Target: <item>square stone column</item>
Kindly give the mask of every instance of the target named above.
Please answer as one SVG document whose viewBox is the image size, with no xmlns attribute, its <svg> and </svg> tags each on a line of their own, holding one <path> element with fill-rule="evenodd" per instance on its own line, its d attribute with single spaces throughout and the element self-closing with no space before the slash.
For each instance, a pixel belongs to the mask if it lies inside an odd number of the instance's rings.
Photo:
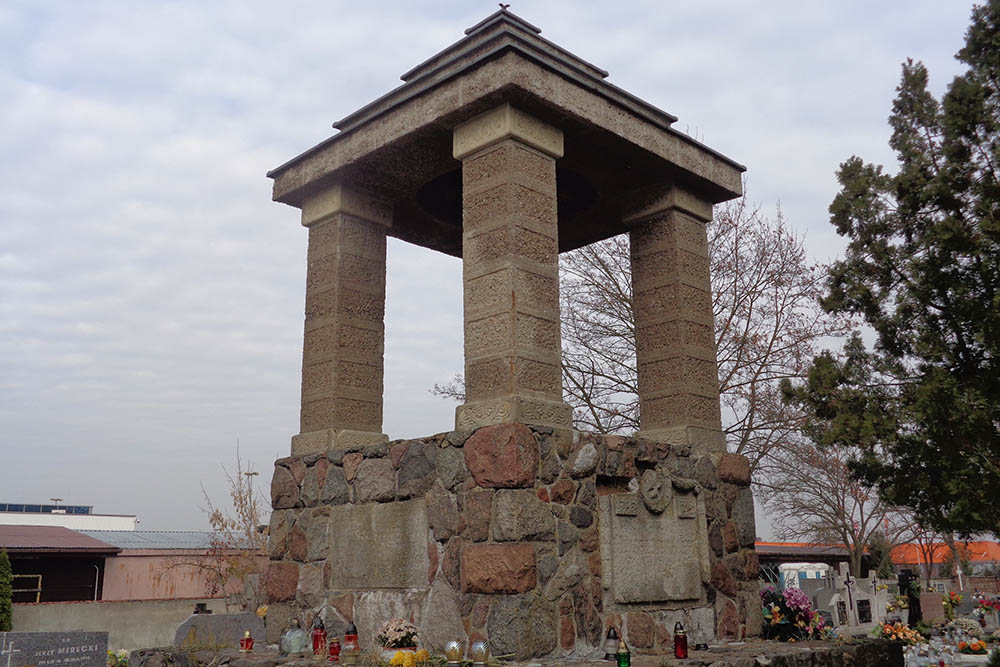
<svg viewBox="0 0 1000 667">
<path fill-rule="evenodd" d="M 712 206 L 675 185 L 634 193 L 626 203 L 623 220 L 630 229 L 631 260 L 640 414 L 640 436 L 673 444 L 687 444 L 700 453 L 725 452 L 721 422 L 706 223 L 712 218 Z"/>
<path fill-rule="evenodd" d="M 292 438 L 292 454 L 297 455 L 360 444 L 364 445 L 388 441 L 382 432 L 384 324 L 386 262 L 386 231 L 392 220 L 391 206 L 368 193 L 338 183 L 308 198 L 302 206 L 302 224 L 309 229 L 300 423 L 300 434 Z"/>
<path fill-rule="evenodd" d="M 558 236 L 555 160 L 563 155 L 563 132 L 504 104 L 455 128 L 453 157 L 462 161 L 464 319 L 466 403 L 456 409 L 456 428 L 468 429 L 491 424 L 517 422 L 569 429 L 572 423 L 572 409 L 562 401 L 558 266 Z"/>
</svg>

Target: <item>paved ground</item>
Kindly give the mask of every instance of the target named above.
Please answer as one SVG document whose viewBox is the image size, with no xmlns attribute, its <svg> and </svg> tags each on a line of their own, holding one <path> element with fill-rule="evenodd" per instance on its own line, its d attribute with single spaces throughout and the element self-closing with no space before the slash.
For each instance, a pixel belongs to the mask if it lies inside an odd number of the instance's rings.
<svg viewBox="0 0 1000 667">
<path fill-rule="evenodd" d="M 632 667 L 755 667 L 759 666 L 788 667 L 903 667 L 901 644 L 885 641 L 868 641 L 858 644 L 845 644 L 837 642 L 805 642 L 788 644 L 766 641 L 755 641 L 744 643 L 713 647 L 706 651 L 691 651 L 689 659 L 676 661 L 672 656 L 632 655 Z M 267 651 L 256 651 L 248 655 L 232 650 L 216 651 L 177 651 L 165 649 L 148 649 L 132 652 L 128 667 L 279 667 L 314 667 L 331 664 L 298 658 L 292 658 Z M 506 664 L 512 667 L 609 667 L 610 662 L 583 658 L 564 658 L 559 659 Z"/>
</svg>

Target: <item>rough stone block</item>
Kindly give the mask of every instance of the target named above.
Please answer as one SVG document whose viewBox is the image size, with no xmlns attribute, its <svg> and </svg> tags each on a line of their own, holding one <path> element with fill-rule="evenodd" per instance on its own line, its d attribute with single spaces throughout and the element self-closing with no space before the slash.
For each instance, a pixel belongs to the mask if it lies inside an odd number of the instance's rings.
<svg viewBox="0 0 1000 667">
<path fill-rule="evenodd" d="M 464 448 L 465 463 L 480 487 L 514 488 L 531 486 L 534 482 L 539 460 L 538 446 L 530 429 L 522 424 L 500 424 L 481 428 L 466 441 Z"/>
<path fill-rule="evenodd" d="M 555 518 L 549 510 L 548 505 L 540 500 L 532 490 L 506 490 L 497 492 L 494 502 L 492 520 L 494 539 L 500 542 L 515 541 L 554 540 L 556 523 Z"/>
<path fill-rule="evenodd" d="M 473 544 L 466 547 L 461 554 L 461 588 L 464 593 L 518 593 L 533 590 L 536 584 L 536 572 L 534 548 L 528 544 Z"/>
<path fill-rule="evenodd" d="M 533 595 L 527 595 L 502 597 L 493 604 L 488 615 L 487 626 L 491 649 L 494 655 L 503 655 L 512 654 L 515 660 L 523 661 L 535 657 L 545 656 L 555 650 L 558 637 L 557 628 L 557 608 L 553 603 Z"/>
<path fill-rule="evenodd" d="M 274 472 L 271 483 L 271 497 L 273 509 L 285 509 L 294 507 L 298 504 L 300 491 L 298 485 L 289 469 L 282 466 L 276 466 Z"/>
<path fill-rule="evenodd" d="M 276 562 L 270 564 L 266 581 L 266 587 L 269 601 L 280 602 L 294 599 L 298 582 L 299 570 L 297 563 L 283 562 Z"/>
<path fill-rule="evenodd" d="M 361 503 L 392 501 L 395 495 L 395 482 L 396 474 L 390 459 L 386 458 L 366 459 L 359 464 L 354 484 L 356 496 L 356 502 Z"/>
<path fill-rule="evenodd" d="M 428 594 L 421 619 L 420 634 L 420 645 L 435 653 L 442 653 L 447 643 L 452 640 L 464 641 L 466 636 L 461 613 L 458 596 L 441 578 L 434 582 Z"/>
<path fill-rule="evenodd" d="M 749 459 L 745 456 L 740 454 L 726 453 L 720 457 L 718 468 L 718 477 L 723 481 L 743 486 L 747 486 L 751 483 Z"/>
<path fill-rule="evenodd" d="M 330 529 L 329 558 L 331 574 L 329 588 L 335 590 L 390 588 L 408 588 L 426 586 L 429 561 L 427 550 L 428 524 L 426 502 L 422 499 L 381 504 L 342 505 L 330 509 Z"/>
</svg>

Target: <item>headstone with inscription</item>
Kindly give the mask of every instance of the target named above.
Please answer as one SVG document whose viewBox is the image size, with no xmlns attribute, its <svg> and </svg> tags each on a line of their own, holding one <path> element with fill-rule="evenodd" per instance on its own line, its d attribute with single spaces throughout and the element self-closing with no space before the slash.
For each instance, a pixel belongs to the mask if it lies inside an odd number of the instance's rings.
<svg viewBox="0 0 1000 667">
<path fill-rule="evenodd" d="M 265 629 L 263 621 L 252 611 L 233 614 L 193 614 L 179 626 L 175 633 L 174 645 L 179 648 L 197 649 L 202 648 L 218 649 L 223 648 L 238 648 L 240 640 L 248 630 L 255 641 L 263 642 L 265 638 Z"/>
<path fill-rule="evenodd" d="M 920 606 L 924 622 L 929 625 L 938 622 L 944 622 L 946 618 L 941 594 L 934 592 L 924 592 L 920 594 Z"/>
<path fill-rule="evenodd" d="M 108 632 L 0 632 L 0 667 L 60 667 L 64 665 L 74 667 L 105 667 L 107 662 Z"/>
</svg>

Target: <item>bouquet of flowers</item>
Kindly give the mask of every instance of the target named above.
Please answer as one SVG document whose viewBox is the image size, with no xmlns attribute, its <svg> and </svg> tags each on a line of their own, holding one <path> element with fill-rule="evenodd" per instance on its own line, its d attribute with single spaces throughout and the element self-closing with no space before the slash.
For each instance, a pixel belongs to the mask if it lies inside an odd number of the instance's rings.
<svg viewBox="0 0 1000 667">
<path fill-rule="evenodd" d="M 977 610 L 982 611 L 1000 611 L 1000 600 L 995 599 L 993 600 L 983 598 L 978 601 Z"/>
<path fill-rule="evenodd" d="M 970 642 L 960 641 L 958 643 L 958 648 L 961 653 L 966 654 L 982 655 L 987 653 L 987 647 L 986 643 L 978 639 L 974 639 Z"/>
<path fill-rule="evenodd" d="M 384 648 L 408 648 L 417 646 L 418 630 L 413 624 L 401 619 L 391 619 L 382 625 L 377 634 L 376 638 Z"/>
<path fill-rule="evenodd" d="M 885 622 L 876 627 L 873 633 L 876 637 L 886 639 L 901 641 L 907 644 L 913 645 L 923 642 L 922 634 L 902 623 L 891 623 Z"/>
<path fill-rule="evenodd" d="M 760 591 L 762 611 L 765 623 L 764 636 L 769 639 L 776 639 L 780 641 L 794 641 L 800 639 L 825 637 L 823 618 L 812 607 L 807 595 L 798 588 L 788 588 L 783 591 L 778 591 L 771 585 Z"/>
<path fill-rule="evenodd" d="M 942 598 L 945 614 L 948 619 L 953 619 L 955 616 L 955 610 L 963 599 L 963 596 L 953 591 L 943 595 Z"/>
</svg>

